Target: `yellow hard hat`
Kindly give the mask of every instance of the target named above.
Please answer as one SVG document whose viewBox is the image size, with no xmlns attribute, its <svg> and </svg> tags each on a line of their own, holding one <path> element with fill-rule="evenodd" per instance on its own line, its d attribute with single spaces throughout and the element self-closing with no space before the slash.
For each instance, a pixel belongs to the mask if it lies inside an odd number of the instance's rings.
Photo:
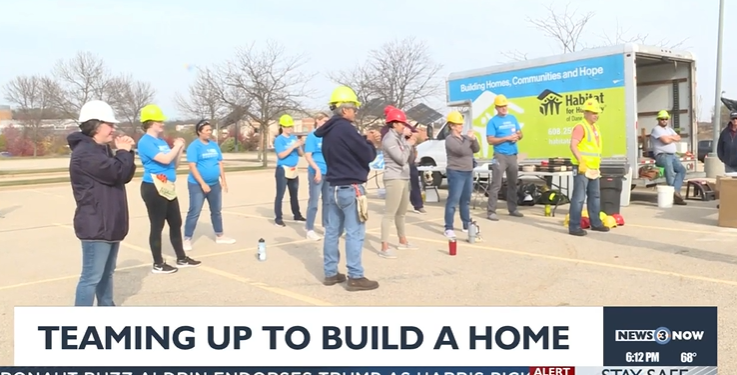
<svg viewBox="0 0 737 375">
<path fill-rule="evenodd" d="M 150 104 L 145 106 L 141 109 L 140 118 L 140 122 L 152 121 L 157 122 L 164 122 L 166 119 L 160 107 L 154 104 Z"/>
<path fill-rule="evenodd" d="M 280 117 L 279 121 L 279 125 L 283 127 L 292 127 L 294 126 L 294 122 L 293 118 L 289 115 L 285 114 Z"/>
<path fill-rule="evenodd" d="M 448 114 L 447 118 L 447 122 L 455 124 L 463 124 L 464 122 L 464 118 L 462 114 L 458 111 L 453 111 Z"/>
<path fill-rule="evenodd" d="M 660 110 L 657 115 L 657 119 L 670 119 L 670 115 L 669 115 L 668 111 L 664 110 Z"/>
<path fill-rule="evenodd" d="M 349 87 L 345 86 L 338 86 L 332 93 L 330 97 L 329 105 L 333 105 L 341 103 L 350 103 L 355 104 L 358 108 L 362 104 L 359 102 L 356 94 L 354 90 Z"/>
<path fill-rule="evenodd" d="M 597 113 L 597 114 L 601 112 L 601 107 L 597 99 L 592 98 L 587 100 L 586 101 L 583 106 L 583 110 L 588 112 Z"/>
<path fill-rule="evenodd" d="M 498 107 L 508 106 L 508 101 L 505 95 L 497 95 L 494 100 L 494 105 Z"/>
</svg>

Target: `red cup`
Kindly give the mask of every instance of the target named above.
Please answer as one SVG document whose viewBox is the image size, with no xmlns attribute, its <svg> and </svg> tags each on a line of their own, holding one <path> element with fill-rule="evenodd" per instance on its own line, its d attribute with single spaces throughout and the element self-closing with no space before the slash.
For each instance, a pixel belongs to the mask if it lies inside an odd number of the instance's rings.
<svg viewBox="0 0 737 375">
<path fill-rule="evenodd" d="M 457 243 L 455 239 L 450 239 L 449 242 L 448 247 L 449 245 L 449 255 L 454 256 L 457 254 Z"/>
</svg>

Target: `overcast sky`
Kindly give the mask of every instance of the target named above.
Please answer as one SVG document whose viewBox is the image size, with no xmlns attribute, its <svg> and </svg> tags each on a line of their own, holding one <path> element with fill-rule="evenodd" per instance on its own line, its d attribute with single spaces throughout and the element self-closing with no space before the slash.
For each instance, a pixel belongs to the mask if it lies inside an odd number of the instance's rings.
<svg viewBox="0 0 737 375">
<path fill-rule="evenodd" d="M 555 44 L 526 22 L 526 17 L 545 19 L 550 1 L 540 0 L 497 1 L 479 0 L 436 1 L 402 0 L 381 0 L 354 2 L 278 0 L 267 2 L 227 0 L 158 0 L 154 1 L 132 0 L 2 0 L 2 57 L 0 61 L 0 83 L 4 84 L 15 76 L 48 73 L 56 60 L 70 58 L 79 50 L 90 51 L 102 57 L 113 71 L 130 73 L 138 79 L 151 82 L 158 91 L 157 101 L 172 119 L 179 116 L 172 100 L 175 93 L 185 91 L 195 73 L 186 69 L 185 64 L 205 66 L 231 58 L 236 47 L 272 39 L 283 44 L 293 53 L 306 53 L 311 59 L 304 69 L 321 73 L 311 82 L 318 94 L 308 105 L 323 104 L 334 86 L 325 76 L 325 72 L 350 68 L 364 59 L 368 51 L 391 39 L 415 36 L 427 42 L 436 60 L 445 66 L 441 75 L 505 62 L 502 52 L 516 49 L 536 57 L 559 53 Z M 666 0 L 639 1 L 623 0 L 614 2 L 573 0 L 566 2 L 552 2 L 561 8 L 568 3 L 580 13 L 596 12 L 583 39 L 590 44 L 601 43 L 603 34 L 615 34 L 618 24 L 631 35 L 648 34 L 654 43 L 666 38 L 674 43 L 688 38 L 683 47 L 696 55 L 698 63 L 698 91 L 704 103 L 703 115 L 709 116 L 714 103 L 718 14 L 718 1 Z M 737 98 L 737 69 L 728 69 L 737 65 L 737 23 L 728 21 L 725 27 L 722 88 L 728 97 Z M 737 3 L 726 9 L 726 20 L 737 18 Z"/>
</svg>

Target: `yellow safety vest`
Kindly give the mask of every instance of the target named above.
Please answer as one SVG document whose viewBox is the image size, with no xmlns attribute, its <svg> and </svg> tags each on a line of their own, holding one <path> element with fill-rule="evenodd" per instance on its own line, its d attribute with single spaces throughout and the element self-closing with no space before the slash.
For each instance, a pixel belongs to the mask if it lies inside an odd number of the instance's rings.
<svg viewBox="0 0 737 375">
<path fill-rule="evenodd" d="M 581 125 L 584 130 L 584 137 L 579 143 L 577 147 L 587 168 L 592 169 L 599 169 L 601 163 L 602 143 L 603 143 L 601 133 L 595 124 L 590 124 L 585 120 L 575 126 Z M 578 165 L 578 160 L 574 157 L 571 161 L 573 165 Z M 595 136 L 592 132 L 592 126 L 595 132 L 599 137 L 598 145 Z"/>
</svg>

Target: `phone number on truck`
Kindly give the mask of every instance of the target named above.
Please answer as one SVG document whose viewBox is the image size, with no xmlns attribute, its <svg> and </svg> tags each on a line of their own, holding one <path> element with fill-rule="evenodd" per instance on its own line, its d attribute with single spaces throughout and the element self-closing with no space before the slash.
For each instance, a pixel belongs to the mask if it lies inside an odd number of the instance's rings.
<svg viewBox="0 0 737 375">
<path fill-rule="evenodd" d="M 568 135 L 572 134 L 573 127 L 565 127 L 563 128 L 549 128 L 548 131 L 548 135 Z"/>
</svg>

